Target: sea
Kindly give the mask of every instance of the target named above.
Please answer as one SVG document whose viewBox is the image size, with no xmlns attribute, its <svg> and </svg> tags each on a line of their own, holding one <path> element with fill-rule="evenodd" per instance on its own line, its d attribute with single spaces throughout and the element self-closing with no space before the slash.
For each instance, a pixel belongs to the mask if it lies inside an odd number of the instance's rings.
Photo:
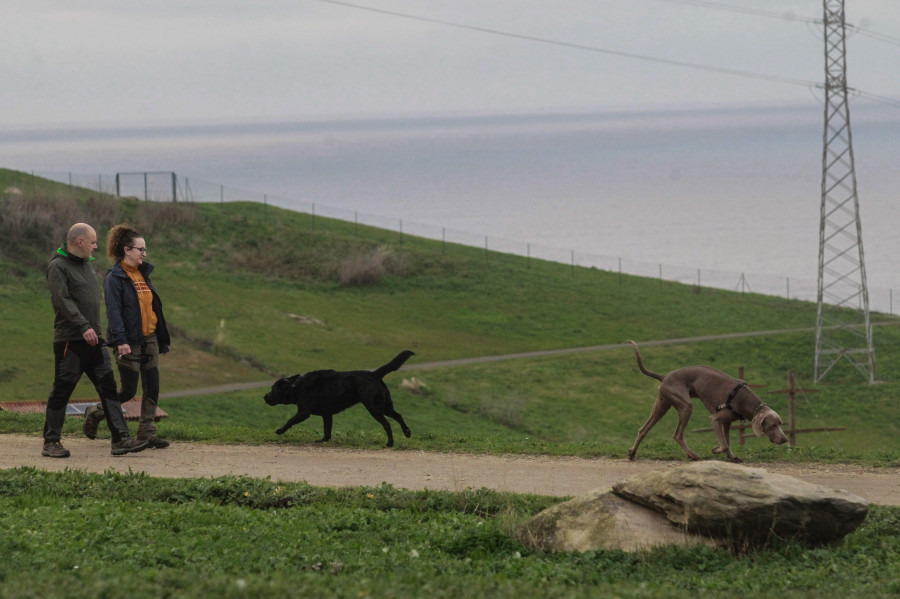
<svg viewBox="0 0 900 599">
<path fill-rule="evenodd" d="M 171 173 L 175 173 L 177 199 L 192 201 L 248 200 L 397 230 L 400 235 L 418 235 L 539 258 L 700 285 L 771 294 L 815 301 L 817 287 L 824 128 L 824 108 L 811 100 L 810 105 L 670 110 L 392 116 L 362 118 L 112 125 L 72 124 L 36 127 L 0 127 L 0 166 L 110 191 L 118 175 L 120 193 L 162 201 L 171 199 Z M 900 253 L 900 187 L 900 107 L 862 103 L 851 108 L 852 139 L 867 285 L 872 310 L 896 313 L 894 290 L 900 291 L 900 271 L 893 262 Z"/>
</svg>

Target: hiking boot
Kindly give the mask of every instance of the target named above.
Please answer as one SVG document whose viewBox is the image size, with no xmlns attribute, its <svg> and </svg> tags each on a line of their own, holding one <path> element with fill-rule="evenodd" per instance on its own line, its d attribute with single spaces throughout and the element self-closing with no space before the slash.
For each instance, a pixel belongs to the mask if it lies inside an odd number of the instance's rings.
<svg viewBox="0 0 900 599">
<path fill-rule="evenodd" d="M 65 449 L 59 441 L 53 442 L 45 442 L 43 446 L 42 456 L 56 458 L 68 458 L 70 454 L 69 450 Z"/>
<path fill-rule="evenodd" d="M 88 407 L 85 411 L 83 423 L 83 432 L 86 437 L 90 439 L 96 439 L 99 425 L 105 418 L 105 414 L 102 408 L 102 404 L 98 403 L 98 404 Z"/>
<path fill-rule="evenodd" d="M 137 452 L 141 451 L 149 447 L 149 441 L 142 441 L 128 437 L 112 443 L 111 450 L 111 454 L 115 456 L 124 455 L 128 453 Z"/>
<path fill-rule="evenodd" d="M 149 448 L 154 449 L 163 449 L 169 447 L 170 443 L 169 441 L 158 437 L 148 438 L 147 440 L 149 444 Z"/>
</svg>

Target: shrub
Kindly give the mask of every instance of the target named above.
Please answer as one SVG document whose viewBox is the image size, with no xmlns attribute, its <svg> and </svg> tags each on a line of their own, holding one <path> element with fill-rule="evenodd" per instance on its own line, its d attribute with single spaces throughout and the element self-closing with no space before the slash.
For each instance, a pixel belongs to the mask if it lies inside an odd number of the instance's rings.
<svg viewBox="0 0 900 599">
<path fill-rule="evenodd" d="M 95 227 L 100 235 L 102 228 L 109 226 L 119 218 L 119 208 L 115 200 L 109 197 L 94 197 L 81 201 L 69 196 L 36 195 L 32 196 L 6 192 L 0 198 L 0 252 L 27 266 L 43 267 L 54 250 L 65 243 L 65 235 L 71 225 L 77 222 L 86 222 Z"/>
<path fill-rule="evenodd" d="M 387 263 L 393 252 L 389 248 L 383 246 L 368 250 L 364 249 L 341 262 L 338 274 L 340 284 L 347 287 L 360 286 L 371 286 L 380 284 L 388 271 Z"/>
</svg>

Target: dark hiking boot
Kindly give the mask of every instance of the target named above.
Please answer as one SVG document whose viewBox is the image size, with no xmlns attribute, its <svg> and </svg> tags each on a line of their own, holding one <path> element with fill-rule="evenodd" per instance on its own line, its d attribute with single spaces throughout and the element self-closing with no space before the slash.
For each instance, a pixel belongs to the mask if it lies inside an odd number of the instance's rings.
<svg viewBox="0 0 900 599">
<path fill-rule="evenodd" d="M 111 450 L 111 454 L 114 456 L 120 456 L 129 453 L 141 451 L 149 447 L 148 441 L 141 441 L 128 437 L 112 443 Z"/>
<path fill-rule="evenodd" d="M 43 446 L 42 456 L 56 458 L 68 458 L 70 454 L 69 450 L 65 449 L 60 442 L 56 441 L 57 442 L 45 442 Z"/>
<path fill-rule="evenodd" d="M 86 437 L 90 439 L 96 439 L 99 425 L 105 418 L 105 414 L 102 408 L 102 404 L 98 403 L 98 404 L 88 407 L 85 411 L 83 423 L 83 432 Z"/>
<path fill-rule="evenodd" d="M 163 449 L 169 447 L 170 443 L 168 440 L 157 437 L 153 437 L 146 440 L 149 442 L 149 448 L 154 449 Z"/>
</svg>

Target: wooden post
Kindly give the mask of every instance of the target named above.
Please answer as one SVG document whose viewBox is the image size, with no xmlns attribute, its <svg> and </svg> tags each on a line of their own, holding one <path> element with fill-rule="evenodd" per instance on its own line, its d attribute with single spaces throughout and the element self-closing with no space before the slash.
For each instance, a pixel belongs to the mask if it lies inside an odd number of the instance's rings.
<svg viewBox="0 0 900 599">
<path fill-rule="evenodd" d="M 816 432 L 814 431 L 800 431 L 796 425 L 796 408 L 795 401 L 797 392 L 807 393 L 816 392 L 816 389 L 803 389 L 797 388 L 793 370 L 788 371 L 789 388 L 780 390 L 773 391 L 770 393 L 783 394 L 788 394 L 789 413 L 788 434 L 790 447 L 796 446 L 796 432 Z"/>
<path fill-rule="evenodd" d="M 742 424 L 737 427 L 738 433 L 739 445 L 744 447 L 746 440 L 745 432 L 748 428 Z M 744 366 L 740 366 L 738 369 L 738 378 L 743 381 L 744 380 Z M 747 386 L 752 389 L 763 387 L 767 385 L 754 385 L 748 384 Z"/>
<path fill-rule="evenodd" d="M 793 370 L 789 370 L 789 424 L 790 430 L 789 439 L 789 443 L 792 448 L 796 443 L 796 412 L 795 405 L 796 383 Z"/>
<path fill-rule="evenodd" d="M 739 446 L 744 446 L 746 441 L 745 438 L 745 427 L 741 425 L 738 429 Z M 744 380 L 744 367 L 743 365 L 738 368 L 738 377 L 740 380 Z"/>
</svg>

